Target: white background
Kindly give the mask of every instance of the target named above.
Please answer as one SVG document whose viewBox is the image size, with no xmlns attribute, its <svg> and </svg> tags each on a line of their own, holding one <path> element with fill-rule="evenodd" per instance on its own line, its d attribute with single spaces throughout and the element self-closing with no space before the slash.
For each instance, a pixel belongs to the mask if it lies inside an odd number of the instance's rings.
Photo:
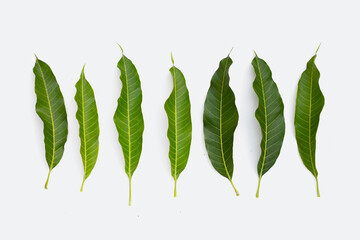
<svg viewBox="0 0 360 240">
<path fill-rule="evenodd" d="M 0 1 L 0 100 L 1 104 L 0 145 L 0 239 L 259 239 L 359 239 L 360 190 L 359 181 L 359 111 L 358 107 L 360 82 L 358 74 L 360 47 L 359 23 L 360 19 L 358 1 L 223 1 L 156 1 L 65 1 Z M 204 146 L 202 122 L 203 105 L 212 75 L 233 46 L 230 85 L 236 94 L 236 102 L 240 116 L 234 143 L 234 182 L 241 195 L 237 198 L 229 182 L 212 168 Z M 122 54 L 116 43 L 121 43 L 126 55 L 136 64 L 142 83 L 145 127 L 143 149 L 139 165 L 133 178 L 133 206 L 128 207 L 128 182 L 115 126 L 112 120 L 121 88 L 117 63 Z M 260 154 L 260 128 L 254 116 L 258 101 L 252 87 L 254 76 L 251 61 L 254 56 L 253 50 L 269 64 L 285 105 L 286 132 L 282 151 L 274 167 L 263 177 L 259 199 L 255 198 L 257 183 L 256 165 Z M 69 134 L 62 160 L 52 173 L 48 191 L 43 188 L 49 168 L 45 160 L 42 123 L 35 112 L 34 76 L 32 71 L 35 61 L 33 53 L 49 64 L 57 78 L 65 99 L 69 125 Z M 321 42 L 316 63 L 321 73 L 320 84 L 325 97 L 325 105 L 318 130 L 316 159 L 319 176 L 321 198 L 316 197 L 315 179 L 302 163 L 297 150 L 293 122 L 297 82 L 308 61 L 313 55 Z M 168 70 L 171 66 L 170 51 L 174 54 L 175 64 L 185 75 L 190 93 L 192 108 L 193 138 L 188 165 L 178 181 L 178 197 L 173 199 L 173 185 L 168 157 L 167 120 L 163 105 L 172 88 L 171 76 Z M 100 148 L 97 164 L 85 184 L 84 193 L 79 193 L 83 172 L 79 149 L 78 124 L 76 118 L 75 85 L 86 62 L 85 74 L 95 91 L 100 120 Z"/>
</svg>

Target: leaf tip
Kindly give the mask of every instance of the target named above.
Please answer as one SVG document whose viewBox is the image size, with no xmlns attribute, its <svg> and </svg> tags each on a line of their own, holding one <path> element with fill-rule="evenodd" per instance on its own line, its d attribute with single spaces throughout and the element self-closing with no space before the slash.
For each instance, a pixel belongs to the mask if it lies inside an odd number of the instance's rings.
<svg viewBox="0 0 360 240">
<path fill-rule="evenodd" d="M 120 48 L 122 52 L 123 55 L 124 53 L 123 49 L 119 43 L 116 44 L 120 47 Z"/>
<path fill-rule="evenodd" d="M 85 66 L 87 64 L 84 64 L 82 70 L 82 74 L 84 74 Z"/>
<path fill-rule="evenodd" d="M 316 55 L 321 45 L 321 43 L 320 43 L 315 53 L 315 55 Z"/>
<path fill-rule="evenodd" d="M 228 57 L 229 57 L 231 53 L 234 48 L 235 47 L 232 47 L 228 55 Z"/>
<path fill-rule="evenodd" d="M 38 59 L 38 58 L 36 54 L 34 52 L 34 55 L 36 59 L 37 61 Z"/>
<path fill-rule="evenodd" d="M 253 50 L 254 53 L 257 58 L 258 56 L 255 50 Z"/>
<path fill-rule="evenodd" d="M 171 53 L 171 60 L 173 65 L 174 65 L 174 61 L 172 51 Z"/>
</svg>

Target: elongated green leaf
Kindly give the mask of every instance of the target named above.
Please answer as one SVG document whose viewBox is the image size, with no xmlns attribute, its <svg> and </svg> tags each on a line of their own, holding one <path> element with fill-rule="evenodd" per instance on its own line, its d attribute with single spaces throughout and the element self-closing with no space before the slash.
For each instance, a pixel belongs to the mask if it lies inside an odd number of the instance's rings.
<svg viewBox="0 0 360 240">
<path fill-rule="evenodd" d="M 232 181 L 233 169 L 233 135 L 238 123 L 238 112 L 235 103 L 235 97 L 233 92 L 229 85 L 230 78 L 228 72 L 233 60 L 228 56 L 221 60 L 218 68 L 211 79 L 211 84 L 206 97 L 204 108 L 203 122 L 204 126 L 204 135 L 206 148 L 211 162 L 216 171 L 224 177 L 228 178 L 236 193 L 237 196 L 239 194 Z"/>
<path fill-rule="evenodd" d="M 119 141 L 122 147 L 125 161 L 125 171 L 129 179 L 129 205 L 131 205 L 131 179 L 140 159 L 142 147 L 142 138 L 144 127 L 143 117 L 141 107 L 142 99 L 142 95 L 140 79 L 136 69 L 132 62 L 122 53 L 122 57 L 117 65 L 121 72 L 120 78 L 122 83 L 122 88 L 120 96 L 118 100 L 118 105 L 114 115 L 114 120 L 119 136 Z"/>
<path fill-rule="evenodd" d="M 63 96 L 55 77 L 49 66 L 44 62 L 40 60 L 36 56 L 36 62 L 33 71 L 35 75 L 35 92 L 37 96 L 36 111 L 44 124 L 44 136 L 46 159 L 49 167 L 49 171 L 45 185 L 45 189 L 47 189 L 50 174 L 53 168 L 57 166 L 61 159 L 64 151 L 64 146 L 67 139 L 68 129 L 67 116 Z"/>
<path fill-rule="evenodd" d="M 81 73 L 79 81 L 75 84 L 77 91 L 75 96 L 75 100 L 78 106 L 78 109 L 76 113 L 76 117 L 79 123 L 79 135 L 81 142 L 80 151 L 84 168 L 84 175 L 83 180 L 80 191 L 83 191 L 84 182 L 87 179 L 94 167 L 98 156 L 99 144 L 99 128 L 98 115 L 94 93 L 90 83 L 86 80 L 84 72 L 85 65 Z"/>
<path fill-rule="evenodd" d="M 306 168 L 312 173 L 316 180 L 317 192 L 317 196 L 320 197 L 318 181 L 318 173 L 315 162 L 316 138 L 316 134 L 319 122 L 320 114 L 323 108 L 325 100 L 319 86 L 320 73 L 315 64 L 316 54 L 308 61 L 306 70 L 302 74 L 298 84 L 295 113 L 295 132 L 299 153 Z"/>
<path fill-rule="evenodd" d="M 284 108 L 283 102 L 282 100 L 276 84 L 272 78 L 272 73 L 269 67 L 264 60 L 260 59 L 257 55 L 253 59 L 252 63 L 256 76 L 252 86 L 259 99 L 259 103 L 255 115 L 260 125 L 262 133 L 262 140 L 260 145 L 261 149 L 261 154 L 257 166 L 257 170 L 259 177 L 258 187 L 256 197 L 260 196 L 259 195 L 260 183 L 263 175 L 274 165 L 279 155 L 283 142 L 285 131 L 285 123 L 283 114 Z"/>
<path fill-rule="evenodd" d="M 187 163 L 190 151 L 192 133 L 191 112 L 190 102 L 188 88 L 187 90 L 185 79 L 181 71 L 177 68 L 174 65 L 173 57 L 171 55 L 173 65 L 169 70 L 173 78 L 173 89 L 170 96 L 165 103 L 164 107 L 168 117 L 168 130 L 167 135 L 170 143 L 169 154 L 171 165 L 171 173 L 175 182 L 174 193 L 174 197 L 176 197 L 176 186 L 177 180 L 180 174 L 184 169 Z"/>
</svg>

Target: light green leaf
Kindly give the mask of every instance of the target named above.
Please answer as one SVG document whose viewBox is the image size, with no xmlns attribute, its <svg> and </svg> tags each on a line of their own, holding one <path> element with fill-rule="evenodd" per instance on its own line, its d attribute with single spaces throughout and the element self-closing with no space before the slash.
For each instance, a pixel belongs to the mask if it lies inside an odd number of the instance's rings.
<svg viewBox="0 0 360 240">
<path fill-rule="evenodd" d="M 64 151 L 64 146 L 67 139 L 68 129 L 67 116 L 63 96 L 55 77 L 49 66 L 44 62 L 40 60 L 36 56 L 36 62 L 33 71 L 35 75 L 35 91 L 37 98 L 36 107 L 36 111 L 44 124 L 44 136 L 46 160 L 49 167 L 49 171 L 45 185 L 46 190 L 49 180 L 50 174 L 53 168 L 55 168 L 61 159 Z"/>
<path fill-rule="evenodd" d="M 317 192 L 317 196 L 320 197 L 320 194 L 318 182 L 318 173 L 315 162 L 316 138 L 316 134 L 318 127 L 320 115 L 324 105 L 325 100 L 319 86 L 320 73 L 316 67 L 315 62 L 317 51 L 316 54 L 308 61 L 306 70 L 302 74 L 298 84 L 295 113 L 295 132 L 299 153 L 306 168 L 312 173 L 316 180 Z"/>
<path fill-rule="evenodd" d="M 284 108 L 283 102 L 282 100 L 276 84 L 272 78 L 272 73 L 269 67 L 264 60 L 260 59 L 257 55 L 253 59 L 252 63 L 256 76 L 252 86 L 259 99 L 259 103 L 255 115 L 260 125 L 262 133 L 262 140 L 260 145 L 261 149 L 261 154 L 257 166 L 257 170 L 259 177 L 258 187 L 256 197 L 260 196 L 259 195 L 260 183 L 263 175 L 274 165 L 279 155 L 283 142 L 285 131 L 285 123 L 283 114 Z"/>
<path fill-rule="evenodd" d="M 175 182 L 174 193 L 174 197 L 176 197 L 176 186 L 177 180 L 180 174 L 184 169 L 187 163 L 190 151 L 191 140 L 192 134 L 191 111 L 189 95 L 184 76 L 180 70 L 174 66 L 174 62 L 171 54 L 173 65 L 169 70 L 173 78 L 173 89 L 170 96 L 166 101 L 164 107 L 168 117 L 168 130 L 167 135 L 170 143 L 169 154 L 171 165 L 171 173 Z"/>
<path fill-rule="evenodd" d="M 98 156 L 99 144 L 99 128 L 98 115 L 94 93 L 90 83 L 86 80 L 84 72 L 85 65 L 81 73 L 79 81 L 75 84 L 77 91 L 75 96 L 75 100 L 78 106 L 78 109 L 76 113 L 76 117 L 79 123 L 79 135 L 81 140 L 81 144 L 80 151 L 84 168 L 84 175 L 83 180 L 80 191 L 83 191 L 84 182 L 87 179 L 94 167 Z"/>
<path fill-rule="evenodd" d="M 238 112 L 235 103 L 235 97 L 233 92 L 229 85 L 229 80 L 230 80 L 228 72 L 232 62 L 231 58 L 228 56 L 220 61 L 219 67 L 214 74 L 211 80 L 211 84 L 206 97 L 204 108 L 203 122 L 204 126 L 204 135 L 206 148 L 211 162 L 216 171 L 224 177 L 228 178 L 236 193 L 237 196 L 239 194 L 232 181 L 233 169 L 233 135 L 238 123 Z"/>
<path fill-rule="evenodd" d="M 121 72 L 120 78 L 122 83 L 122 88 L 120 96 L 118 100 L 118 105 L 114 115 L 114 120 L 119 136 L 119 141 L 122 147 L 125 161 L 125 171 L 129 179 L 129 205 L 131 205 L 131 179 L 139 161 L 142 149 L 142 138 L 144 127 L 144 122 L 141 107 L 142 99 L 142 95 L 140 79 L 136 69 L 132 62 L 122 53 L 122 56 L 117 65 Z"/>
</svg>

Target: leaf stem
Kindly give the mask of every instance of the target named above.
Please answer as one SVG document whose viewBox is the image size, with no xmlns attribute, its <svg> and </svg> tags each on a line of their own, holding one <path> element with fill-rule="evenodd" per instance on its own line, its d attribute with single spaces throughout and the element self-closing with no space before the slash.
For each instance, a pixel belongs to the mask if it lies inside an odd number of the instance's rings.
<svg viewBox="0 0 360 240">
<path fill-rule="evenodd" d="M 319 188 L 318 179 L 316 176 L 316 180 L 317 192 L 317 197 L 320 197 L 320 193 Z"/>
<path fill-rule="evenodd" d="M 259 177 L 258 187 L 257 190 L 256 194 L 256 198 L 259 198 L 259 192 L 261 180 L 261 177 Z"/>
<path fill-rule="evenodd" d="M 175 179 L 174 190 L 174 199 L 177 195 L 177 179 Z"/>
<path fill-rule="evenodd" d="M 84 176 L 84 179 L 83 179 L 81 187 L 80 192 L 83 192 L 83 188 L 85 180 L 86 180 Z"/>
<path fill-rule="evenodd" d="M 129 177 L 129 206 L 131 206 L 131 177 Z"/>
<path fill-rule="evenodd" d="M 45 185 L 45 189 L 49 189 L 47 187 L 49 181 L 50 175 L 52 169 L 49 170 L 49 171 Z"/>
<path fill-rule="evenodd" d="M 235 191 L 237 197 L 238 195 L 239 197 L 239 193 L 235 187 L 231 179 L 229 179 L 230 182 Z"/>
</svg>

